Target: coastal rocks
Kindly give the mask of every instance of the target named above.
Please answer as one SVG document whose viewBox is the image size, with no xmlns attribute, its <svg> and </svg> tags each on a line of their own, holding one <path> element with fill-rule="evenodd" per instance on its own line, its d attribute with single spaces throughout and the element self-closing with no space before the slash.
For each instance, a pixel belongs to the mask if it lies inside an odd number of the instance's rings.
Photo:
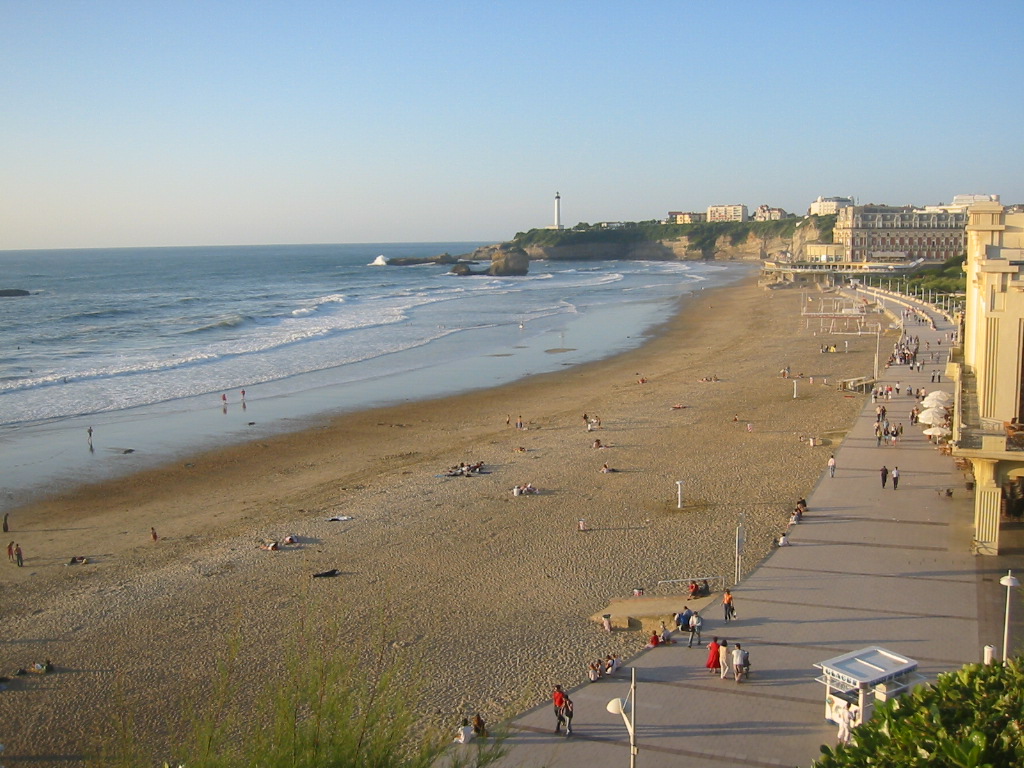
<svg viewBox="0 0 1024 768">
<path fill-rule="evenodd" d="M 0 297 L 18 297 L 27 296 L 31 295 L 28 290 L 20 289 L 0 289 Z"/>
<path fill-rule="evenodd" d="M 507 243 L 477 248 L 471 256 L 473 263 L 477 261 L 491 261 L 488 270 L 474 271 L 471 267 L 469 262 L 461 261 L 452 268 L 451 273 L 459 276 L 474 275 L 509 276 L 522 276 L 528 274 L 530 256 L 521 247 Z"/>
<path fill-rule="evenodd" d="M 389 258 L 380 256 L 371 264 L 374 266 L 413 266 L 427 264 L 436 264 L 440 265 L 455 264 L 459 262 L 458 258 L 446 252 L 446 253 L 431 257 L 399 257 Z"/>
</svg>

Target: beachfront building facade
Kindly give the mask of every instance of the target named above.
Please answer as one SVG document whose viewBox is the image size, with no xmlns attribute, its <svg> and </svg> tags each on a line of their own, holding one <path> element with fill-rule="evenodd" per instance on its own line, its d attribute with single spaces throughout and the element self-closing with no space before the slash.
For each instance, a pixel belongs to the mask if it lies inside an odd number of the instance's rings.
<svg viewBox="0 0 1024 768">
<path fill-rule="evenodd" d="M 667 223 L 672 224 L 687 224 L 707 222 L 707 212 L 668 212 Z"/>
<path fill-rule="evenodd" d="M 854 262 L 875 261 L 877 253 L 902 253 L 905 261 L 941 262 L 963 253 L 966 243 L 967 213 L 958 206 L 935 206 L 922 209 L 909 206 L 898 207 L 877 205 L 846 206 L 839 210 L 833 233 L 834 241 L 845 246 L 848 261 Z"/>
<path fill-rule="evenodd" d="M 820 216 L 837 214 L 841 208 L 853 206 L 854 202 L 852 198 L 842 197 L 825 197 L 819 196 L 810 206 L 808 210 L 808 215 L 816 215 Z"/>
<path fill-rule="evenodd" d="M 784 209 L 771 207 L 766 204 L 762 204 L 756 210 L 754 216 L 754 221 L 760 222 L 775 221 L 784 219 L 789 216 Z"/>
<path fill-rule="evenodd" d="M 729 205 L 713 205 L 708 207 L 706 215 L 708 222 L 745 222 L 749 219 L 747 206 L 743 204 L 731 204 Z"/>
<path fill-rule="evenodd" d="M 999 554 L 999 525 L 1006 514 L 1016 519 L 1024 514 L 1024 213 L 1010 213 L 997 201 L 972 204 L 968 209 L 967 240 L 967 283 L 962 338 L 958 347 L 951 353 L 946 372 L 956 383 L 952 441 L 953 455 L 969 462 L 975 485 L 974 525 L 975 549 L 980 554 Z"/>
</svg>

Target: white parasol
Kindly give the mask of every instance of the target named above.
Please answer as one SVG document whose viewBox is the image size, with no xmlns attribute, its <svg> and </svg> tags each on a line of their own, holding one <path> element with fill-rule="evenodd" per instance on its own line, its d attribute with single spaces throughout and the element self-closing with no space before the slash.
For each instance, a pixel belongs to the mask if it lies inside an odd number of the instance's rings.
<svg viewBox="0 0 1024 768">
<path fill-rule="evenodd" d="M 942 423 L 948 418 L 944 408 L 928 408 L 920 413 L 918 417 L 919 422 L 932 425 Z"/>
<path fill-rule="evenodd" d="M 925 396 L 922 402 L 927 406 L 932 406 L 937 404 L 948 405 L 953 402 L 953 397 L 951 394 L 941 391 L 935 391 Z"/>
<path fill-rule="evenodd" d="M 927 429 L 923 430 L 923 434 L 933 436 L 946 436 L 951 434 L 951 430 L 947 428 L 943 427 L 934 426 Z"/>
</svg>

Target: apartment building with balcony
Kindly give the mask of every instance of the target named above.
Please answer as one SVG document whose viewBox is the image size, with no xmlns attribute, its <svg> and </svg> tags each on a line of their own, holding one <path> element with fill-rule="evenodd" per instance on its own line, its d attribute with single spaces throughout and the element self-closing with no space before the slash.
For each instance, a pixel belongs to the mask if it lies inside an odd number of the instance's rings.
<svg viewBox="0 0 1024 768">
<path fill-rule="evenodd" d="M 969 462 L 974 482 L 974 534 L 976 551 L 980 554 L 999 555 L 999 534 L 1002 521 L 1024 515 L 1024 213 L 1010 212 L 996 201 L 973 204 L 968 208 L 967 239 L 967 284 L 962 336 L 958 347 L 952 351 L 945 371 L 956 384 L 952 438 L 953 455 Z"/>
</svg>

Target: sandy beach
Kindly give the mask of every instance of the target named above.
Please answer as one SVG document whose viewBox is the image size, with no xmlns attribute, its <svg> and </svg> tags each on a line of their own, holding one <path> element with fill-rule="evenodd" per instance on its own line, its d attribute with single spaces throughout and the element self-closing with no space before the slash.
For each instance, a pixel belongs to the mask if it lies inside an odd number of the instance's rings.
<svg viewBox="0 0 1024 768">
<path fill-rule="evenodd" d="M 6 758 L 29 757 L 35 765 L 75 764 L 119 710 L 131 709 L 143 743 L 159 752 L 177 741 L 188 702 L 200 701 L 231 635 L 243 639 L 242 663 L 255 680 L 273 679 L 300 623 L 341 627 L 338 643 L 360 647 L 383 640 L 426 660 L 427 716 L 442 724 L 479 710 L 490 720 L 543 700 L 554 681 L 573 686 L 585 677 L 586 662 L 613 652 L 628 655 L 644 645 L 639 631 L 603 632 L 587 619 L 611 600 L 664 579 L 733 574 L 733 536 L 740 513 L 746 517 L 748 571 L 770 550 L 797 498 L 808 493 L 864 401 L 836 389 L 838 379 L 870 372 L 875 336 L 824 337 L 803 326 L 799 291 L 763 292 L 752 277 L 737 285 L 700 293 L 635 352 L 480 392 L 346 415 L 307 431 L 220 450 L 12 511 L 9 537 L 25 550 L 25 568 L 4 568 L 0 675 L 49 657 L 58 668 L 51 676 L 18 678 L 0 697 Z M 449 466 L 482 461 L 487 474 L 445 478 Z M 269 553 L 259 543 L 292 534 L 300 543 Z M 846 341 L 850 353 L 820 354 L 820 344 Z M 529 482 L 542 491 L 536 495 L 513 497 L 512 486 Z M 685 508 L 677 509 L 676 480 L 685 481 Z M 778 375 L 785 366 L 805 376 L 796 384 Z M 339 568 L 337 578 L 311 579 L 313 572 Z M 587 432 L 583 413 L 601 420 L 601 428 Z M 73 556 L 88 557 L 88 564 L 67 565 Z"/>
</svg>

